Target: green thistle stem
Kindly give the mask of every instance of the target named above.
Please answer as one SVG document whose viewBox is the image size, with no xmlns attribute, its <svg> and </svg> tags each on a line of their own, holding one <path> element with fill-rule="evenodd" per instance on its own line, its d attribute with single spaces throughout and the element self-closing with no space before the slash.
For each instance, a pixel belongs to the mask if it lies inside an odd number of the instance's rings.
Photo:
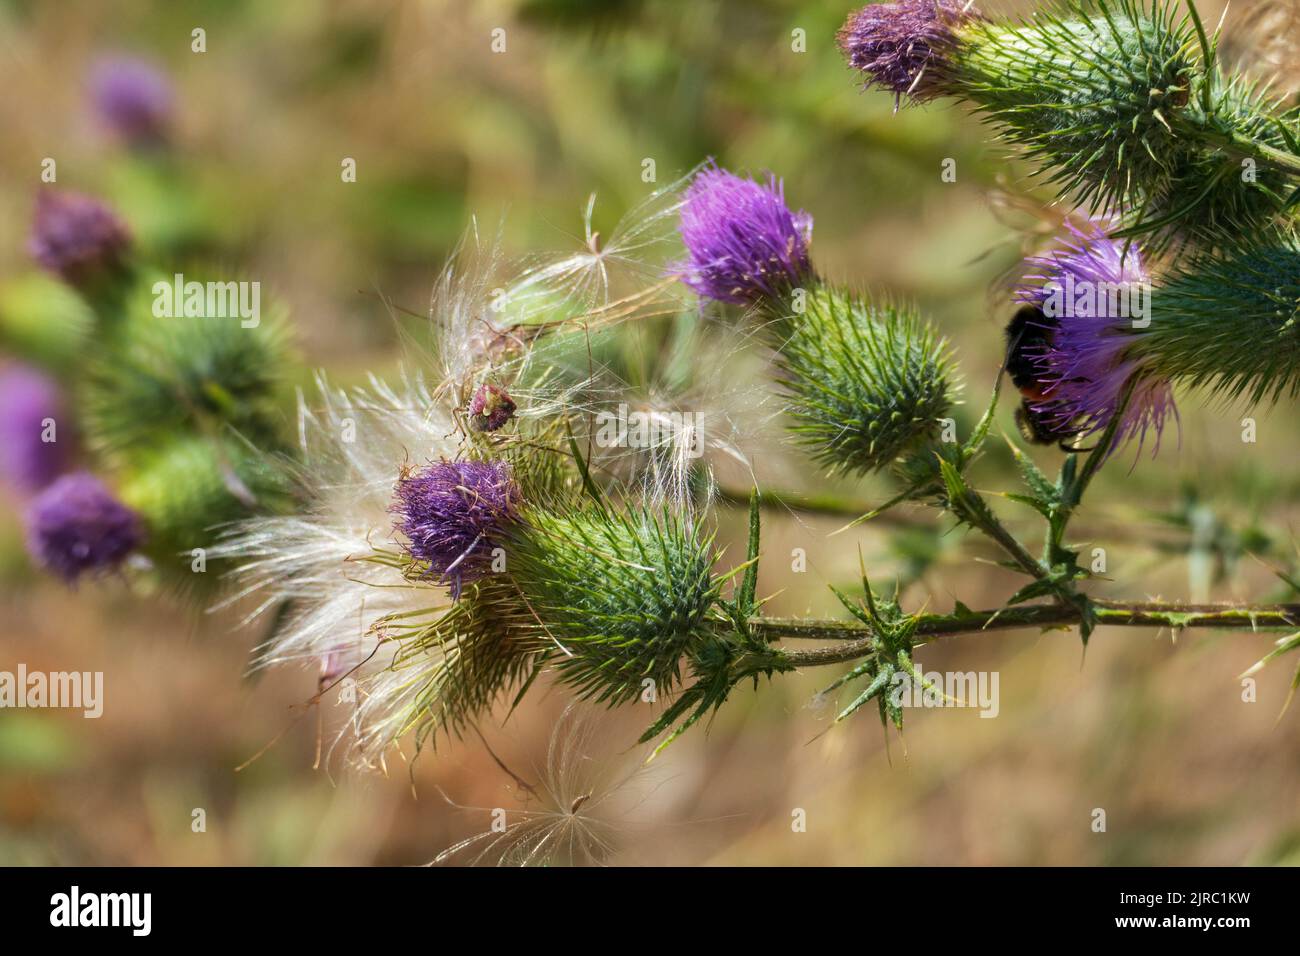
<svg viewBox="0 0 1300 956">
<path fill-rule="evenodd" d="M 1240 158 L 1251 158 L 1266 166 L 1300 177 L 1300 156 L 1289 151 L 1275 147 L 1243 135 L 1236 131 L 1223 129 L 1205 121 L 1204 117 L 1186 116 L 1179 123 L 1195 136 L 1207 142 L 1218 145 L 1233 153 Z"/>
<path fill-rule="evenodd" d="M 1125 602 L 1098 600 L 1092 602 L 1097 624 L 1134 627 L 1207 628 L 1252 630 L 1295 627 L 1300 620 L 1300 604 L 1246 605 L 1220 604 L 1185 604 L 1154 602 Z M 857 622 L 807 619 L 755 618 L 748 623 L 753 634 L 769 641 L 800 639 L 837 641 L 832 645 L 809 650 L 785 650 L 784 661 L 795 668 L 850 662 L 874 654 L 879 648 L 872 630 Z M 946 636 L 1035 627 L 1067 627 L 1081 622 L 1081 608 L 1071 604 L 1042 604 L 939 615 L 919 615 L 915 631 L 916 638 Z"/>
</svg>

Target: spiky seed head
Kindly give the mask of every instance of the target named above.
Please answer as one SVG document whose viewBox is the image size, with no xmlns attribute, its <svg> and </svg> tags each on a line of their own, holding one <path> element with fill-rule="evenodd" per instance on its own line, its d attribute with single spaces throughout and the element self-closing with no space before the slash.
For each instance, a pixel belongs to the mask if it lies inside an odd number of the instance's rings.
<svg viewBox="0 0 1300 956">
<path fill-rule="evenodd" d="M 149 146 L 160 144 L 169 137 L 174 118 L 174 92 L 170 80 L 164 72 L 149 62 L 130 56 L 113 56 L 100 59 L 90 72 L 90 97 L 96 115 L 108 130 L 132 145 Z"/>
<path fill-rule="evenodd" d="M 109 206 L 97 199 L 77 192 L 45 188 L 38 193 L 33 221 L 28 243 L 29 252 L 38 264 L 71 284 L 80 286 L 105 273 L 114 271 L 124 263 L 132 242 L 131 235 L 126 225 Z"/>
<path fill-rule="evenodd" d="M 681 657 L 707 637 L 706 617 L 718 598 L 718 585 L 713 576 L 712 542 L 673 513 L 634 512 L 620 515 L 603 509 L 565 514 L 530 512 L 507 550 L 510 573 L 537 619 L 538 642 L 564 648 L 553 656 L 561 677 L 583 696 L 614 704 L 631 701 L 644 692 L 648 680 L 658 695 L 666 693 L 679 682 Z"/>
<path fill-rule="evenodd" d="M 72 439 L 70 421 L 64 415 L 65 406 L 59 386 L 48 376 L 34 368 L 25 366 L 11 366 L 0 372 L 0 475 L 19 491 L 30 492 L 44 487 L 62 472 L 68 460 L 67 450 Z"/>
<path fill-rule="evenodd" d="M 1082 228 L 1068 223 L 1069 235 L 1058 250 L 1029 260 L 1031 274 L 1017 292 L 1017 299 L 1043 310 L 1044 340 L 1026 350 L 1026 358 L 1036 366 L 1043 386 L 1041 398 L 1030 405 L 1052 425 L 1084 435 L 1107 429 L 1118 410 L 1127 387 L 1133 389 L 1112 446 L 1154 431 L 1156 448 L 1167 417 L 1176 412 L 1170 378 L 1155 373 L 1135 345 L 1142 304 L 1149 308 L 1153 294 L 1138 245 L 1108 237 L 1099 223 Z"/>
<path fill-rule="evenodd" d="M 483 432 L 493 432 L 499 430 L 514 416 L 517 406 L 507 391 L 499 386 L 486 382 L 479 385 L 470 401 L 469 410 L 471 423 L 476 430 Z"/>
<path fill-rule="evenodd" d="M 508 464 L 503 461 L 458 460 L 435 462 L 398 480 L 392 509 L 396 518 L 395 527 L 405 537 L 405 551 L 424 565 L 423 576 L 449 585 L 454 596 L 458 596 L 464 582 L 477 580 L 492 571 L 493 549 L 499 547 L 518 518 L 522 497 Z"/>
<path fill-rule="evenodd" d="M 29 503 L 25 517 L 28 549 L 36 563 L 72 584 L 84 574 L 104 572 L 115 568 L 145 540 L 144 526 L 139 516 L 120 502 L 98 478 L 86 472 L 76 472 L 57 479 Z"/>
<path fill-rule="evenodd" d="M 686 284 L 698 294 L 720 302 L 746 305 L 777 299 L 789 290 L 811 280 L 813 274 L 809 259 L 812 219 L 805 211 L 792 212 L 785 202 L 782 182 L 769 173 L 765 184 L 739 176 L 711 164 L 697 174 L 687 191 L 678 227 L 688 253 L 687 259 L 676 266 Z"/>
<path fill-rule="evenodd" d="M 894 93 L 896 106 L 905 95 L 916 102 L 946 94 L 944 82 L 950 71 L 949 63 L 958 45 L 958 26 L 978 16 L 974 10 L 955 0 L 900 0 L 894 3 L 874 3 L 851 13 L 837 35 L 838 44 L 850 66 L 864 74 L 866 88 L 876 86 Z"/>
<path fill-rule="evenodd" d="M 863 473 L 879 470 L 937 433 L 954 400 L 953 372 L 947 344 L 912 310 L 820 285 L 805 297 L 804 313 L 789 315 L 781 326 L 787 337 L 778 346 L 777 359 L 784 388 L 788 396 L 792 430 L 818 460 L 832 469 Z"/>
</svg>

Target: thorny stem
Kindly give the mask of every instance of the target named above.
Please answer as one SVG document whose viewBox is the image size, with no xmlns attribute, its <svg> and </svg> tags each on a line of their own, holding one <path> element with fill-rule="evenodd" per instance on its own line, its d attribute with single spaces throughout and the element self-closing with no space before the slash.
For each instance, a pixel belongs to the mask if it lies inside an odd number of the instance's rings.
<svg viewBox="0 0 1300 956">
<path fill-rule="evenodd" d="M 844 518 L 856 518 L 873 509 L 869 506 L 849 501 L 834 495 L 793 493 L 774 491 L 757 491 L 760 508 L 776 511 Z M 872 519 L 874 524 L 901 527 L 931 527 L 931 522 L 923 518 L 904 515 L 893 510 L 879 514 Z M 718 500 L 729 504 L 747 505 L 751 495 L 750 490 L 741 491 L 720 485 L 716 492 Z"/>
<path fill-rule="evenodd" d="M 1142 627 L 1249 629 L 1296 627 L 1300 619 L 1300 604 L 1251 605 L 1215 604 L 1188 604 L 1094 600 L 1092 604 L 1098 625 Z M 785 650 L 783 659 L 795 668 L 849 662 L 876 652 L 876 639 L 870 628 L 856 622 L 845 621 L 759 617 L 749 621 L 750 632 L 771 642 L 789 639 L 827 640 L 839 642 L 810 650 Z M 1040 604 L 940 615 L 919 615 L 914 633 L 917 638 L 946 636 L 1032 627 L 1066 627 L 1080 622 L 1082 609 L 1074 604 Z"/>
<path fill-rule="evenodd" d="M 1191 125 L 1195 134 L 1209 141 L 1215 142 L 1242 158 L 1253 158 L 1266 167 L 1272 167 L 1293 176 L 1300 176 L 1300 157 L 1286 150 L 1280 149 L 1233 132 L 1217 129 L 1210 125 L 1192 121 Z"/>
</svg>

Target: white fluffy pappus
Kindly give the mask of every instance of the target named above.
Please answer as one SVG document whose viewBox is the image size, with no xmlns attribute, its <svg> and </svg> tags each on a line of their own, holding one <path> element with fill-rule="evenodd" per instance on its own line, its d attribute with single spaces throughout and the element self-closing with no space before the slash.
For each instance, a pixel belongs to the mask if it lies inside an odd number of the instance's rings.
<svg viewBox="0 0 1300 956">
<path fill-rule="evenodd" d="M 399 736 L 413 699 L 439 666 L 438 654 L 401 658 L 400 642 L 387 642 L 375 623 L 394 614 L 435 614 L 449 603 L 444 588 L 406 579 L 399 565 L 371 559 L 377 552 L 396 554 L 399 548 L 389 507 L 402 464 L 455 456 L 459 444 L 452 412 L 435 400 L 422 380 L 412 377 L 394 388 L 372 377 L 369 388 L 337 390 L 318 375 L 319 405 L 314 408 L 299 394 L 298 433 L 302 458 L 297 477 L 307 503 L 298 515 L 256 517 L 236 525 L 215 548 L 218 556 L 235 559 L 234 591 L 214 609 L 256 600 L 243 619 L 244 625 L 275 615 L 273 632 L 255 653 L 255 668 L 300 661 L 319 668 L 322 693 L 346 680 L 354 681 L 355 711 L 339 737 L 350 736 L 361 761 L 368 764 Z"/>
</svg>

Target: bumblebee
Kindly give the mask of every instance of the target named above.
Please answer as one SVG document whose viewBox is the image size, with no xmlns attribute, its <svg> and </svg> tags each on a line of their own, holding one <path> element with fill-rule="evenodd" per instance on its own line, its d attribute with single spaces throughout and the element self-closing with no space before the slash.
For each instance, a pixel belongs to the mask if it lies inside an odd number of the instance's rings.
<svg viewBox="0 0 1300 956">
<path fill-rule="evenodd" d="M 1050 406 L 1044 408 L 1043 403 L 1050 400 L 1051 383 L 1044 379 L 1038 359 L 1050 344 L 1057 322 L 1034 305 L 1026 304 L 1018 308 L 1005 328 L 1006 346 L 1005 370 L 1023 398 L 1015 414 L 1015 420 L 1024 438 L 1031 443 L 1043 445 L 1057 444 L 1061 450 L 1072 453 L 1085 450 L 1071 447 L 1069 443 L 1078 437 L 1078 430 L 1072 421 L 1062 421 Z"/>
</svg>

